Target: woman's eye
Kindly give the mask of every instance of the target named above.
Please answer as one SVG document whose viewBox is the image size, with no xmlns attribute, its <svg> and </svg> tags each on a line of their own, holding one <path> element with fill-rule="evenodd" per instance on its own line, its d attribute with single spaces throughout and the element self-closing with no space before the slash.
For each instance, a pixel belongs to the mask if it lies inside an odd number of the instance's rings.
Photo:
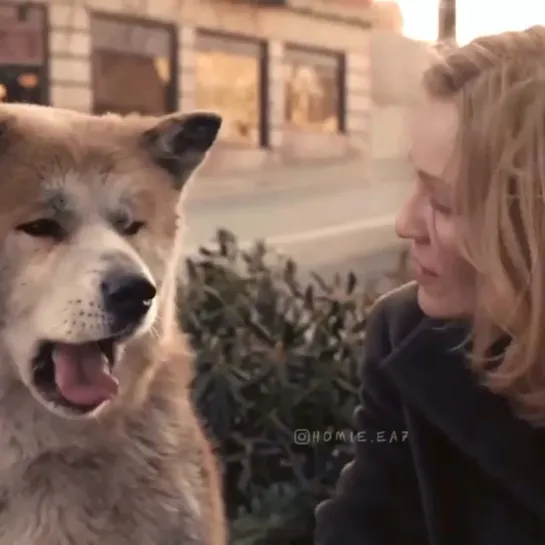
<svg viewBox="0 0 545 545">
<path fill-rule="evenodd" d="M 451 214 L 452 213 L 452 209 L 448 206 L 440 203 L 432 199 L 430 202 L 433 209 L 442 214 L 447 215 Z"/>
<path fill-rule="evenodd" d="M 135 235 L 144 227 L 145 223 L 140 221 L 135 221 L 128 224 L 121 227 L 120 226 L 120 231 L 125 235 L 129 236 L 133 236 Z"/>
<path fill-rule="evenodd" d="M 63 229 L 59 223 L 51 219 L 43 218 L 18 225 L 16 229 L 30 236 L 38 238 L 48 238 L 61 239 L 65 233 Z"/>
</svg>

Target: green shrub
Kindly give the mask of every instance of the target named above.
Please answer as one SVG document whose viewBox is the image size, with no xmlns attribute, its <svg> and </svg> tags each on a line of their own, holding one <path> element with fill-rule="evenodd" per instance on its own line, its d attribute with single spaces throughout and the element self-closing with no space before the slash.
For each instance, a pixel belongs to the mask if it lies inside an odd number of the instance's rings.
<svg viewBox="0 0 545 545">
<path fill-rule="evenodd" d="M 341 469 L 352 457 L 352 444 L 349 437 L 357 397 L 358 367 L 364 354 L 366 317 L 370 306 L 378 294 L 372 286 L 361 287 L 354 273 L 336 277 L 330 285 L 315 274 L 309 285 L 301 285 L 294 262 L 276 254 L 259 241 L 248 251 L 240 249 L 232 233 L 220 229 L 214 249 L 201 249 L 200 258 L 187 260 L 187 276 L 182 288 L 181 323 L 196 354 L 196 374 L 193 391 L 197 407 L 215 441 L 224 472 L 224 492 L 233 543 L 240 545 L 309 545 L 313 543 L 314 509 L 319 502 L 332 494 Z M 392 287 L 408 280 L 403 254 L 398 272 L 389 279 Z M 294 439 L 295 430 L 308 430 L 308 441 Z"/>
</svg>

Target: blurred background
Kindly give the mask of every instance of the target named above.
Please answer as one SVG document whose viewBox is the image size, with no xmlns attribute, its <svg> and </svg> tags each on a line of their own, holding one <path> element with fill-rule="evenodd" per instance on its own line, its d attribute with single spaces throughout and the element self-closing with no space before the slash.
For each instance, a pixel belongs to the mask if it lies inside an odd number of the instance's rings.
<svg viewBox="0 0 545 545">
<path fill-rule="evenodd" d="M 479 35 L 545 23 L 545 1 L 445 0 L 59 0 L 33 2 L 0 2 L 0 100 L 54 105 L 86 112 L 136 112 L 159 115 L 175 111 L 213 110 L 225 118 L 218 142 L 189 188 L 186 209 L 186 281 L 180 284 L 180 322 L 195 353 L 194 401 L 222 462 L 223 492 L 229 523 L 231 545 L 313 545 L 315 506 L 333 494 L 342 468 L 353 456 L 352 426 L 365 348 L 367 315 L 382 288 L 367 281 L 380 278 L 393 287 L 410 279 L 398 259 L 404 249 L 394 235 L 394 218 L 410 189 L 411 172 L 407 162 L 407 122 L 418 94 L 419 78 L 437 41 L 465 43 Z M 270 247 L 292 257 L 286 260 L 270 258 Z"/>
<path fill-rule="evenodd" d="M 42 103 L 84 111 L 161 114 L 177 110 L 211 109 L 222 114 L 225 120 L 219 143 L 191 188 L 187 207 L 188 253 L 209 241 L 220 226 L 233 231 L 243 242 L 263 238 L 294 257 L 303 267 L 327 273 L 351 268 L 362 274 L 387 268 L 400 246 L 393 233 L 393 218 L 407 192 L 411 175 L 406 163 L 406 120 L 416 96 L 418 78 L 428 61 L 427 48 L 440 37 L 464 43 L 479 34 L 545 22 L 545 3 L 532 0 L 499 3 L 494 0 L 458 0 L 455 14 L 454 3 L 435 0 L 368 1 L 364 0 L 52 0 L 42 2 L 0 1 L 0 96 L 1 100 Z"/>
</svg>

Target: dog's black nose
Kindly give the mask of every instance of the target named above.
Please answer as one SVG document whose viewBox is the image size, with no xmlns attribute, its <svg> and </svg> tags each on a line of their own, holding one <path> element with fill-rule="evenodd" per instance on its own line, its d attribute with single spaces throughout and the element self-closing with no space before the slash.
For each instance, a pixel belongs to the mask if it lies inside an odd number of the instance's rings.
<svg viewBox="0 0 545 545">
<path fill-rule="evenodd" d="M 156 288 L 149 280 L 140 275 L 115 273 L 108 276 L 101 282 L 101 290 L 104 306 L 113 318 L 115 329 L 124 329 L 132 325 L 136 325 L 146 314 L 156 294 Z"/>
</svg>

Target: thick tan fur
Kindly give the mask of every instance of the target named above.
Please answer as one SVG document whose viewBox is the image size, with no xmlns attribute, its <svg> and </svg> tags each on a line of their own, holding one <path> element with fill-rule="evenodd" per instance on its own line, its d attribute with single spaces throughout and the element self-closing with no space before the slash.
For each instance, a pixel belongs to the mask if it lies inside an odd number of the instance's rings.
<svg viewBox="0 0 545 545">
<path fill-rule="evenodd" d="M 224 517 L 217 461 L 189 400 L 188 385 L 191 375 L 191 355 L 175 321 L 176 272 L 180 253 L 180 186 L 206 155 L 169 147 L 177 127 L 184 127 L 184 116 L 173 116 L 161 124 L 162 119 L 108 116 L 96 117 L 51 108 L 2 104 L 0 114 L 0 545 L 220 545 L 225 543 Z M 112 260 L 145 273 L 157 285 L 157 296 L 148 319 L 134 336 L 124 342 L 113 370 L 120 382 L 119 395 L 108 405 L 87 418 L 71 417 L 47 405 L 32 388 L 29 365 L 40 341 L 45 338 L 75 343 L 87 341 L 90 332 L 106 327 L 89 308 L 96 308 L 97 281 Z M 64 192 L 73 204 L 70 232 L 62 241 L 31 237 L 17 230 L 17 225 L 40 218 L 44 213 L 44 196 L 54 191 Z M 112 216 L 120 210 L 146 223 L 142 231 L 130 238 L 116 231 Z M 187 170 L 175 176 L 156 160 L 170 153 L 178 154 L 179 164 Z M 159 126 L 156 139 L 142 139 L 142 133 Z"/>
</svg>

